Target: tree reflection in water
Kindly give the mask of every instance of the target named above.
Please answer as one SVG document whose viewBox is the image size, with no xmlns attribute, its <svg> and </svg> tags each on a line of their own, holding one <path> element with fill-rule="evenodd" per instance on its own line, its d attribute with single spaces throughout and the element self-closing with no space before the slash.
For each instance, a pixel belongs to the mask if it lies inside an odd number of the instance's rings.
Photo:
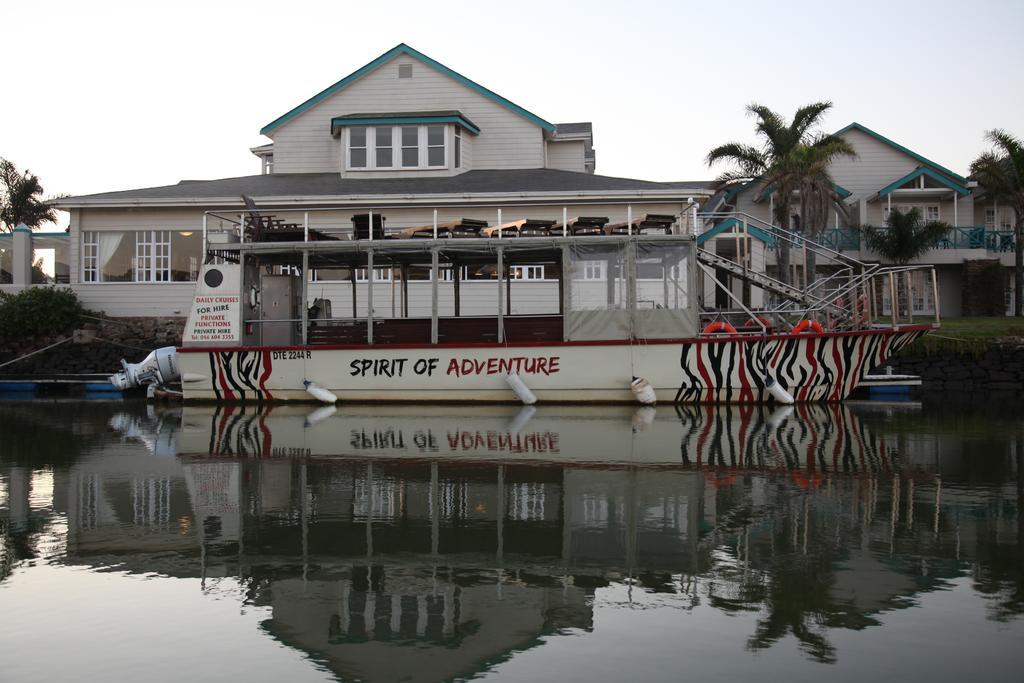
<svg viewBox="0 0 1024 683">
<path fill-rule="evenodd" d="M 436 675 L 454 677 L 540 642 L 544 634 L 594 629 L 594 610 L 614 604 L 614 587 L 625 587 L 628 607 L 648 598 L 689 611 L 705 606 L 727 613 L 757 615 L 746 648 L 757 652 L 793 635 L 808 658 L 828 663 L 839 657 L 829 632 L 879 626 L 884 613 L 917 604 L 919 597 L 965 576 L 989 602 L 991 619 L 1010 620 L 1024 610 L 1020 429 L 1014 420 L 990 419 L 982 430 L 946 431 L 926 413 L 831 405 L 773 409 L 758 406 L 657 408 L 509 408 L 350 407 L 310 415 L 308 408 L 192 407 L 81 415 L 51 430 L 37 428 L 52 419 L 52 406 L 20 407 L 18 421 L 38 425 L 31 440 L 22 425 L 17 449 L 0 450 L 0 518 L 3 524 L 0 581 L 29 559 L 202 579 L 209 591 L 218 577 L 238 577 L 246 604 L 267 606 L 274 616 L 263 624 L 267 634 L 326 660 L 339 675 L 348 676 L 353 656 L 379 677 L 399 673 L 386 647 L 370 657 L 368 644 L 443 648 L 450 661 Z M 53 478 L 49 501 L 38 502 L 41 473 Z"/>
</svg>

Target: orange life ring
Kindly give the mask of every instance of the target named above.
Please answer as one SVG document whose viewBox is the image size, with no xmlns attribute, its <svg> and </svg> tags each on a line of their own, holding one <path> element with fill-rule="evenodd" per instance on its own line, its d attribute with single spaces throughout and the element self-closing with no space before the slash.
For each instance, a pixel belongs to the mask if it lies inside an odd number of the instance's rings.
<svg viewBox="0 0 1024 683">
<path fill-rule="evenodd" d="M 730 324 L 724 321 L 717 321 L 711 323 L 704 328 L 703 333 L 706 334 L 711 334 L 723 332 L 728 334 L 732 334 L 736 333 L 736 329 Z"/>
<path fill-rule="evenodd" d="M 792 331 L 794 335 L 803 333 L 809 329 L 812 332 L 818 334 L 823 334 L 824 330 L 821 324 L 816 321 L 804 319 L 798 322 L 794 327 Z"/>
</svg>

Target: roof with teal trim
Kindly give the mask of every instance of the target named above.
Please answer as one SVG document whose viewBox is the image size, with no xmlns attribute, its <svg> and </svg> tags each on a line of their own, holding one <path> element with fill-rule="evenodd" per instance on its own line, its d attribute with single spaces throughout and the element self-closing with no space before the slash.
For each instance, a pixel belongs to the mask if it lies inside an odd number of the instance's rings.
<svg viewBox="0 0 1024 683">
<path fill-rule="evenodd" d="M 336 134 L 338 127 L 351 126 L 368 126 L 382 124 L 394 125 L 409 124 L 455 123 L 475 135 L 479 134 L 480 129 L 459 111 L 433 111 L 427 112 L 362 113 L 345 115 L 332 118 L 331 125 L 332 134 Z"/>
<path fill-rule="evenodd" d="M 759 202 L 776 192 L 776 188 L 773 184 L 764 188 L 755 199 L 754 202 Z M 836 183 L 833 183 L 833 188 L 842 200 L 848 198 L 852 193 Z"/>
<path fill-rule="evenodd" d="M 934 180 L 943 186 L 960 194 L 965 196 L 971 193 L 966 186 L 952 181 L 928 168 L 921 166 L 910 173 L 894 181 L 879 191 L 873 199 L 884 197 L 894 191 L 902 188 L 902 186 L 918 178 L 923 176 Z"/>
<path fill-rule="evenodd" d="M 397 56 L 404 54 L 436 70 L 489 99 L 523 117 L 547 131 L 554 132 L 555 125 L 530 112 L 403 43 L 401 43 L 375 59 L 263 127 L 259 133 L 265 135 L 343 89 L 363 76 L 375 70 Z"/>
<path fill-rule="evenodd" d="M 735 226 L 742 232 L 742 225 L 738 219 L 730 217 L 706 231 L 700 234 L 697 238 L 698 246 L 713 238 L 731 229 Z M 750 236 L 757 239 L 770 247 L 775 245 L 775 237 L 767 231 L 752 225 L 748 224 L 746 230 Z"/>
<path fill-rule="evenodd" d="M 963 177 L 942 166 L 883 136 L 861 124 L 854 122 L 834 133 L 834 135 L 838 136 L 851 130 L 856 130 L 865 134 L 909 156 L 956 181 L 962 184 L 966 184 L 967 180 Z"/>
<path fill-rule="evenodd" d="M 69 238 L 69 233 L 62 231 L 41 232 L 28 230 L 34 238 Z M 8 238 L 8 239 L 12 237 L 12 233 L 4 232 L 0 232 L 0 239 Z M 14 231 L 22 232 L 26 232 L 26 230 L 16 230 Z"/>
</svg>

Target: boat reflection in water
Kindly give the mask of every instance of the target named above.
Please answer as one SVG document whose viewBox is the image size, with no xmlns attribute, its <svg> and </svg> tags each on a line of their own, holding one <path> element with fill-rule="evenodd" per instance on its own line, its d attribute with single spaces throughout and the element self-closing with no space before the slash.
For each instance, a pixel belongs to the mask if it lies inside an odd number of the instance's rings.
<svg viewBox="0 0 1024 683">
<path fill-rule="evenodd" d="M 1006 544 L 1017 540 L 1019 493 L 1010 474 L 982 493 L 944 482 L 964 477 L 962 460 L 933 438 L 892 430 L 876 411 L 839 405 L 803 405 L 775 410 L 752 405 L 672 408 L 517 407 L 453 408 L 370 406 L 333 408 L 189 406 L 168 413 L 115 417 L 126 441 L 143 441 L 148 450 L 130 462 L 130 485 L 110 474 L 111 462 L 83 460 L 61 476 L 69 530 L 64 561 L 168 575 L 200 577 L 206 590 L 229 577 L 243 588 L 246 603 L 270 609 L 263 630 L 345 678 L 434 680 L 473 675 L 557 635 L 590 632 L 599 610 L 649 606 L 757 614 L 756 625 L 731 646 L 755 651 L 795 635 L 805 655 L 824 663 L 837 659 L 831 631 L 878 625 L 882 613 L 912 605 L 915 595 L 950 587 L 950 580 L 973 575 L 995 619 L 1021 613 L 1021 571 Z"/>
</svg>

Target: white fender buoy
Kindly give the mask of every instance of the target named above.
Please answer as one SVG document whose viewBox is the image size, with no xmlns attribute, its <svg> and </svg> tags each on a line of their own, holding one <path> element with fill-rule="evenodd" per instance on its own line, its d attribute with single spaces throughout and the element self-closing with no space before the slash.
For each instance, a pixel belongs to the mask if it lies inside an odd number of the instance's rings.
<svg viewBox="0 0 1024 683">
<path fill-rule="evenodd" d="M 646 405 L 638 408 L 633 415 L 632 420 L 632 430 L 634 434 L 645 430 L 652 425 L 657 413 L 656 408 Z"/>
<path fill-rule="evenodd" d="M 506 382 L 515 394 L 524 405 L 532 405 L 537 402 L 537 398 L 527 385 L 526 385 L 518 374 L 507 374 L 505 377 Z"/>
<path fill-rule="evenodd" d="M 532 405 L 524 405 L 517 414 L 511 421 L 508 426 L 508 432 L 512 434 L 516 434 L 525 427 L 536 412 L 536 407 Z"/>
<path fill-rule="evenodd" d="M 329 404 L 337 403 L 338 399 L 337 396 L 331 392 L 315 384 L 315 382 L 304 380 L 303 382 L 306 392 L 319 401 Z"/>
<path fill-rule="evenodd" d="M 765 387 L 767 391 L 776 402 L 785 405 L 789 405 L 794 403 L 794 397 L 772 378 L 768 376 L 765 381 Z"/>
<path fill-rule="evenodd" d="M 631 384 L 631 389 L 638 401 L 645 405 L 654 405 L 657 401 L 656 394 L 653 388 L 645 378 L 633 377 Z"/>
<path fill-rule="evenodd" d="M 786 405 L 776 408 L 766 419 L 767 425 L 773 429 L 778 429 L 794 410 L 793 405 Z"/>
<path fill-rule="evenodd" d="M 305 417 L 304 422 L 304 427 L 308 428 L 329 417 L 335 413 L 338 409 L 333 405 L 325 405 L 314 410 Z"/>
<path fill-rule="evenodd" d="M 196 383 L 205 381 L 208 379 L 206 375 L 195 373 L 184 373 L 181 377 L 181 383 Z"/>
</svg>

